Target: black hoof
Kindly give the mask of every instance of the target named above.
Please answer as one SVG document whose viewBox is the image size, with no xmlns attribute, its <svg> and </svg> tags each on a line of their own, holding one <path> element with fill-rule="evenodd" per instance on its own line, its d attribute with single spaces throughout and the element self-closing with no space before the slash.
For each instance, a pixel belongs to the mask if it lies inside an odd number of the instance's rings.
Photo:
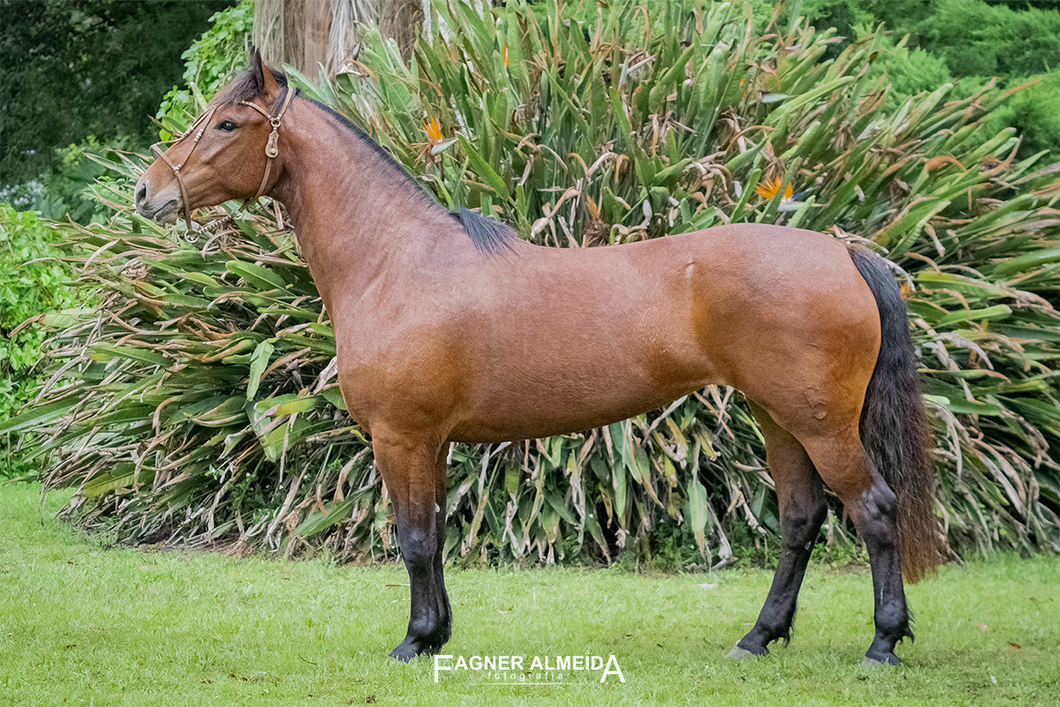
<svg viewBox="0 0 1060 707">
<path fill-rule="evenodd" d="M 404 662 L 408 662 L 420 655 L 431 655 L 436 651 L 427 646 L 419 646 L 417 643 L 406 638 L 403 642 L 396 647 L 389 653 L 389 657 Z"/>
<path fill-rule="evenodd" d="M 738 660 L 768 656 L 770 652 L 765 644 L 747 640 L 745 636 L 730 652 L 727 657 Z"/>
<path fill-rule="evenodd" d="M 737 645 L 728 653 L 727 657 L 734 660 L 744 660 L 757 658 L 768 654 L 768 649 L 763 653 L 755 653 L 745 649 Z"/>
<path fill-rule="evenodd" d="M 389 653 L 389 657 L 404 662 L 408 662 L 414 658 L 422 655 L 429 656 L 437 653 L 445 641 L 439 640 L 439 637 L 429 637 L 425 639 L 417 639 L 407 636 L 401 643 Z"/>
<path fill-rule="evenodd" d="M 870 651 L 862 661 L 861 665 L 865 667 L 892 666 L 898 665 L 900 661 L 895 654 L 891 652 L 881 653 L 871 653 Z"/>
</svg>

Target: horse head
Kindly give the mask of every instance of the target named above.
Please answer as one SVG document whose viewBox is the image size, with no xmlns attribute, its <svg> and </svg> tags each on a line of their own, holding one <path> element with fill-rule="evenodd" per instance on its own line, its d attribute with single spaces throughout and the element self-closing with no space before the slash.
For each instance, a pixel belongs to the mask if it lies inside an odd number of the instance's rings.
<svg viewBox="0 0 1060 707">
<path fill-rule="evenodd" d="M 257 50 L 252 53 L 251 70 L 229 83 L 209 104 L 188 130 L 163 152 L 157 144 L 153 147 L 158 157 L 139 178 L 135 192 L 135 206 L 140 215 L 162 222 L 174 222 L 182 211 L 191 229 L 191 212 L 196 208 L 212 206 L 233 199 L 249 200 L 268 192 L 282 174 L 282 163 L 278 165 L 281 120 L 294 95 L 284 75 L 266 66 Z"/>
</svg>

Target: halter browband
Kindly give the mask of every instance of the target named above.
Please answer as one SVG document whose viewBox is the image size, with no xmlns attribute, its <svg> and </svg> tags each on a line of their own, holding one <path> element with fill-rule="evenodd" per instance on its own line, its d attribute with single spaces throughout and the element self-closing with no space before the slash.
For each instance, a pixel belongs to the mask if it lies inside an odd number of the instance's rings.
<svg viewBox="0 0 1060 707">
<path fill-rule="evenodd" d="M 198 117 L 187 131 L 172 143 L 177 145 L 195 130 L 191 148 L 181 163 L 174 165 L 159 147 L 161 142 L 152 145 L 152 150 L 171 168 L 178 184 L 181 196 L 182 207 L 189 234 L 192 230 L 192 221 L 186 187 L 179 170 L 186 164 L 217 109 L 215 105 Z M 252 107 L 268 119 L 272 127 L 265 149 L 265 154 L 267 158 L 265 170 L 259 187 L 254 196 L 244 202 L 244 206 L 260 197 L 266 189 L 269 177 L 272 171 L 273 161 L 278 155 L 278 132 L 283 116 L 296 92 L 285 86 L 284 95 L 279 112 L 274 117 L 267 111 L 251 101 L 240 101 L 241 104 Z"/>
</svg>

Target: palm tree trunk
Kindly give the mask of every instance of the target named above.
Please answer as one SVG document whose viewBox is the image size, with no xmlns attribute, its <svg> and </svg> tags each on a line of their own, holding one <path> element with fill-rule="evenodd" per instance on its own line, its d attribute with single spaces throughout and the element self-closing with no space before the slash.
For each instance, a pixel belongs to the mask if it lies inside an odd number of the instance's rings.
<svg viewBox="0 0 1060 707">
<path fill-rule="evenodd" d="M 287 64 L 311 78 L 317 78 L 321 66 L 325 72 L 332 75 L 340 71 L 353 50 L 356 39 L 356 25 L 376 18 L 377 0 L 256 0 L 253 39 L 268 64 L 278 67 Z M 384 6 L 391 4 L 385 0 L 378 0 Z"/>
<path fill-rule="evenodd" d="M 410 55 L 415 41 L 417 25 L 423 25 L 425 14 L 425 3 L 420 0 L 380 0 L 379 7 L 379 20 L 380 30 L 383 35 L 396 41 L 402 55 L 407 59 Z"/>
</svg>

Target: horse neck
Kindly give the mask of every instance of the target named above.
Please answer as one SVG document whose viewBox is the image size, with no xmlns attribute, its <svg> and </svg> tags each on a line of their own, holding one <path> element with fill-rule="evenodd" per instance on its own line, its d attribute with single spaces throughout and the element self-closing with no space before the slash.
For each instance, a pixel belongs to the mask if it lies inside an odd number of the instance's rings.
<svg viewBox="0 0 1060 707">
<path fill-rule="evenodd" d="M 407 271 L 429 261 L 431 251 L 443 244 L 459 248 L 459 240 L 451 236 L 458 226 L 439 205 L 433 204 L 413 186 L 401 170 L 379 154 L 375 148 L 321 108 L 306 100 L 295 100 L 281 128 L 280 148 L 283 153 L 283 172 L 271 195 L 286 206 L 303 254 L 326 306 L 334 314 L 333 302 L 338 293 L 355 297 L 369 288 L 376 280 L 393 276 L 395 270 Z"/>
</svg>

